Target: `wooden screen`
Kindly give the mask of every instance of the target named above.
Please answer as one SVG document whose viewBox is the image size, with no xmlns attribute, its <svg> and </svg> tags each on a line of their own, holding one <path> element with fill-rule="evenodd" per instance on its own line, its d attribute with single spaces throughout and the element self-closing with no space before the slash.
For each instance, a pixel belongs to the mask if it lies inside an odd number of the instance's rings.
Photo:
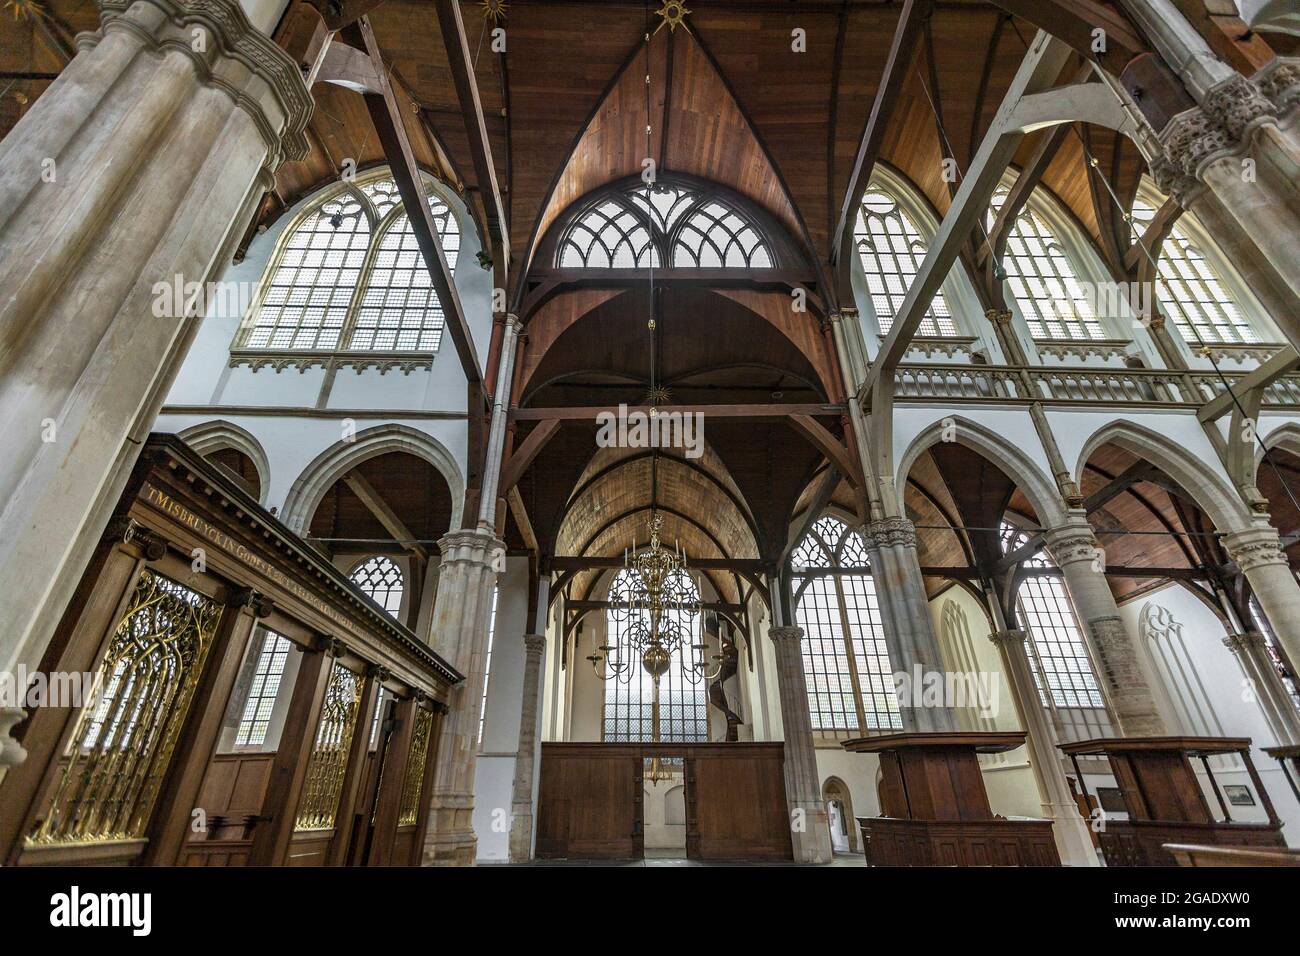
<svg viewBox="0 0 1300 956">
<path fill-rule="evenodd" d="M 712 860 L 788 860 L 792 858 L 791 824 L 784 785 L 782 743 L 741 746 L 723 744 L 695 748 L 687 756 L 687 854 L 689 859 Z"/>
<path fill-rule="evenodd" d="M 619 747 L 574 753 L 567 750 L 563 745 L 543 745 L 539 794 L 536 857 L 540 859 L 580 859 L 629 860 L 639 858 L 641 850 L 639 835 L 635 832 L 640 819 L 639 799 L 642 783 L 642 760 Z"/>
</svg>

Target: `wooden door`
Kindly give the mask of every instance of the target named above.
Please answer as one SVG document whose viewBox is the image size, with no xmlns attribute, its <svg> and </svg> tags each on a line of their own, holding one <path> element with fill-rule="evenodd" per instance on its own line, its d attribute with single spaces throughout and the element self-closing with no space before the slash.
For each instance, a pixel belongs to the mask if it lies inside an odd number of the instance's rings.
<svg viewBox="0 0 1300 956">
<path fill-rule="evenodd" d="M 543 744 L 539 790 L 536 857 L 540 859 L 632 860 L 639 858 L 641 837 L 637 832 L 640 822 L 639 804 L 642 770 L 641 759 L 624 747 L 585 747 L 562 744 Z"/>
<path fill-rule="evenodd" d="M 692 746 L 687 757 L 687 851 L 689 859 L 710 860 L 790 860 L 793 854 L 783 770 L 783 748 L 781 744 L 730 744 Z"/>
</svg>

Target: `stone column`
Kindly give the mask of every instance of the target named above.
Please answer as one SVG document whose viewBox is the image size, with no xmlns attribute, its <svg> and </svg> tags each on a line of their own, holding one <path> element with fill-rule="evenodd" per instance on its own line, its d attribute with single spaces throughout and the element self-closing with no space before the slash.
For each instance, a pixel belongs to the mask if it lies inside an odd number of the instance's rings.
<svg viewBox="0 0 1300 956">
<path fill-rule="evenodd" d="M 920 568 L 915 528 L 912 522 L 904 518 L 891 518 L 870 523 L 864 529 L 870 552 L 871 567 L 882 620 L 882 626 L 891 663 L 895 671 L 910 674 L 919 666 L 923 673 L 943 673 L 944 665 L 939 642 L 934 630 L 928 598 Z M 952 731 L 958 727 L 951 707 L 913 707 L 909 701 L 899 701 L 903 728 L 907 731 Z"/>
<path fill-rule="evenodd" d="M 474 778 L 480 709 L 486 675 L 486 653 L 494 582 L 504 560 L 504 544 L 489 533 L 471 528 L 449 532 L 438 542 L 442 558 L 434 620 L 435 650 L 465 677 L 453 691 L 442 723 L 431 795 L 430 822 L 423 855 L 424 865 L 474 865 L 477 842 L 472 826 Z"/>
<path fill-rule="evenodd" d="M 541 671 L 545 647 L 545 636 L 540 634 L 524 635 L 525 658 L 519 738 L 513 783 L 511 829 L 509 839 L 509 858 L 511 862 L 522 862 L 531 859 L 533 854 L 534 808 L 534 797 L 540 721 Z"/>
<path fill-rule="evenodd" d="M 1249 690 L 1255 697 L 1279 745 L 1300 745 L 1300 715 L 1268 652 L 1264 635 L 1256 630 L 1225 636 L 1223 643 L 1236 657 L 1249 684 Z"/>
<path fill-rule="evenodd" d="M 1293 665 L 1300 660 L 1300 584 L 1280 546 L 1279 536 L 1272 527 L 1265 525 L 1224 535 L 1221 541 L 1229 556 L 1243 572 L 1276 639 Z"/>
<path fill-rule="evenodd" d="M 794 857 L 798 863 L 826 863 L 832 860 L 829 823 L 821 795 L 809 709 L 807 687 L 801 648 L 804 631 L 798 627 L 771 627 L 768 633 L 774 644 L 779 697 L 784 735 L 784 763 L 785 783 L 790 814 Z"/>
<path fill-rule="evenodd" d="M 1158 136 L 1163 154 L 1152 162 L 1150 171 L 1161 189 L 1198 217 L 1245 268 L 1277 324 L 1293 345 L 1300 346 L 1300 244 L 1294 240 L 1300 232 L 1300 129 L 1295 121 L 1300 110 L 1300 59 L 1278 57 L 1249 79 L 1231 71 L 1199 97 L 1200 106 L 1177 115 Z"/>
<path fill-rule="evenodd" d="M 990 640 L 997 646 L 1020 721 L 1027 734 L 1026 744 L 1038 789 L 1044 816 L 1053 821 L 1053 835 L 1063 864 L 1075 866 L 1099 866 L 1099 861 L 1091 840 L 1088 823 L 1081 814 L 1071 792 L 1062 765 L 1056 737 L 1041 700 L 1030 666 L 1026 646 L 1028 635 L 1024 630 L 1005 630 L 990 635 Z"/>
<path fill-rule="evenodd" d="M 1104 555 L 1084 513 L 1074 509 L 1065 525 L 1046 531 L 1047 548 L 1061 571 L 1077 617 L 1090 642 L 1111 709 L 1122 734 L 1129 736 L 1164 735 L 1166 731 L 1138 645 L 1124 623 L 1104 572 Z"/>
<path fill-rule="evenodd" d="M 252 25 L 235 0 L 100 0 L 100 28 L 78 36 L 79 53 L 0 144 L 0 423 L 6 442 L 0 477 L 0 667 L 36 666 L 134 462 L 137 444 L 149 430 L 197 325 L 193 307 L 161 291 L 220 279 L 232 248 L 281 161 L 307 154 L 303 132 L 313 104 L 295 62 Z"/>
</svg>

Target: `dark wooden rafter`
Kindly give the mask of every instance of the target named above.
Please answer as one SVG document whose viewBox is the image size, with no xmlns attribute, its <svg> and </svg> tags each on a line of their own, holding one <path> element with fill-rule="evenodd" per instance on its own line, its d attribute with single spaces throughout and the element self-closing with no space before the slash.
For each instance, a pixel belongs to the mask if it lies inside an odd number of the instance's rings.
<svg viewBox="0 0 1300 956">
<path fill-rule="evenodd" d="M 399 105 L 388 77 L 381 52 L 368 20 L 363 17 L 340 33 L 343 39 L 368 53 L 374 66 L 381 93 L 363 93 L 364 99 L 387 158 L 432 283 L 443 309 L 447 330 L 452 339 L 467 381 L 472 385 L 481 385 L 482 373 L 473 338 L 434 224 L 421 174 L 409 141 Z M 479 388 L 479 402 L 483 398 Z"/>
<path fill-rule="evenodd" d="M 851 458 L 848 450 L 842 442 L 823 425 L 810 415 L 794 414 L 785 419 L 794 430 L 804 438 L 826 457 L 855 488 L 862 485 L 861 471 L 858 462 Z"/>
<path fill-rule="evenodd" d="M 1112 73 L 1118 75 L 1129 61 L 1149 49 L 1137 30 L 1124 15 L 1096 0 L 991 0 L 995 5 L 1040 29 L 1057 37 L 1086 59 L 1095 60 Z M 1093 54 L 1094 32 L 1098 27 L 1104 31 L 1107 50 L 1101 54 Z"/>
<path fill-rule="evenodd" d="M 841 474 L 833 463 L 828 463 L 808 505 L 798 529 L 790 539 L 780 558 L 780 563 L 784 564 L 821 517 L 841 479 Z"/>
<path fill-rule="evenodd" d="M 533 461 L 560 428 L 562 422 L 558 419 L 551 419 L 542 422 L 531 431 L 523 441 L 512 452 L 502 467 L 499 483 L 499 494 L 504 495 L 511 491 Z"/>
<path fill-rule="evenodd" d="M 843 305 L 852 304 L 851 269 L 853 246 L 852 233 L 858 209 L 884 142 L 885 134 L 898 102 L 906 78 L 907 68 L 922 32 L 925 20 L 932 8 L 932 0 L 905 0 L 870 115 L 863 130 L 832 239 L 838 301 Z"/>
<path fill-rule="evenodd" d="M 511 254 L 507 213 L 496 175 L 496 169 L 486 128 L 481 101 L 458 0 L 434 0 L 440 28 L 448 56 L 449 67 L 463 116 L 478 188 L 478 194 L 489 230 L 487 237 L 492 249 L 496 281 L 499 287 L 507 288 Z"/>
</svg>

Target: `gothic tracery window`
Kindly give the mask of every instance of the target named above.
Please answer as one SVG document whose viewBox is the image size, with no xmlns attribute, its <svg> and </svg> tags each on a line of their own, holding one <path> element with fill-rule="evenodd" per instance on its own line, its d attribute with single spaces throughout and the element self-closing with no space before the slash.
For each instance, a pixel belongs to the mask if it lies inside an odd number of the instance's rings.
<svg viewBox="0 0 1300 956">
<path fill-rule="evenodd" d="M 383 556 L 375 556 L 364 561 L 351 571 L 350 579 L 363 591 L 393 617 L 397 617 L 400 612 L 404 587 L 402 572 L 392 560 Z"/>
<path fill-rule="evenodd" d="M 1105 707 L 1094 669 L 1064 581 L 1060 577 L 1035 575 L 1025 578 L 1016 594 L 1021 625 L 1029 632 L 1029 660 L 1037 688 L 1044 706 L 1075 709 L 1100 709 Z M 1027 544 L 1029 535 L 1004 521 L 1001 534 L 1004 552 L 1008 553 Z M 1046 569 L 1054 566 L 1043 550 L 1023 562 L 1029 567 Z"/>
<path fill-rule="evenodd" d="M 252 349 L 301 350 L 437 351 L 444 322 L 443 308 L 432 285 L 392 178 L 379 174 L 355 183 L 342 183 L 313 203 L 288 232 L 264 279 L 263 287 L 241 334 L 240 347 Z M 429 205 L 449 268 L 455 271 L 460 249 L 460 226 L 448 205 L 429 188 Z"/>
<path fill-rule="evenodd" d="M 925 258 L 928 247 L 912 219 L 902 207 L 896 196 L 874 182 L 865 195 L 859 210 L 854 237 L 881 333 L 888 333 Z M 956 324 L 941 290 L 935 297 L 917 330 L 921 336 L 952 336 L 957 334 Z"/>
<path fill-rule="evenodd" d="M 1259 341 L 1258 337 L 1201 247 L 1194 242 L 1180 224 L 1175 224 L 1161 245 L 1156 297 L 1163 314 L 1171 319 L 1186 342 L 1190 345 L 1201 343 L 1249 343 Z M 1133 205 L 1134 240 L 1140 237 L 1153 220 L 1157 211 L 1154 205 L 1139 196 Z"/>
<path fill-rule="evenodd" d="M 1002 263 L 1012 295 L 1019 307 L 1034 340 L 1052 340 L 1104 339 L 1107 335 L 1092 306 L 1095 296 L 1090 299 L 1060 239 L 1040 213 L 1027 204 L 1021 211 L 1009 233 Z M 1000 189 L 993 197 L 989 220 L 991 225 L 1007 195 L 1006 189 Z"/>
<path fill-rule="evenodd" d="M 679 184 L 660 183 L 650 187 L 638 183 L 620 191 L 608 193 L 582 211 L 564 231 L 555 257 L 558 268 L 629 268 L 662 267 L 665 262 L 676 268 L 770 268 L 776 265 L 770 247 L 757 225 L 744 213 L 722 198 Z"/>
<path fill-rule="evenodd" d="M 669 667 L 659 680 L 659 740 L 676 742 L 708 742 L 707 691 L 704 681 L 692 682 L 687 675 L 689 660 L 684 656 L 682 644 L 672 649 Z M 634 662 L 630 681 L 624 682 L 611 673 L 605 681 L 602 739 L 607 742 L 630 741 L 647 741 L 655 739 L 654 714 L 655 689 L 653 680 L 639 662 Z M 629 624 L 611 611 L 606 614 L 607 643 L 617 646 L 622 629 Z M 699 613 L 690 614 L 685 621 L 686 611 L 668 611 L 666 614 L 677 615 L 684 631 L 700 639 Z M 632 573 L 626 569 L 619 572 L 610 592 L 619 592 L 618 579 Z M 696 587 L 687 574 L 677 572 L 685 579 L 682 583 L 692 589 Z M 693 653 L 688 645 L 684 654 Z"/>
<path fill-rule="evenodd" d="M 866 731 L 902 729 L 874 581 L 869 570 L 867 546 L 861 535 L 833 516 L 827 515 L 818 520 L 792 554 L 793 582 L 797 601 L 796 622 L 804 631 L 802 647 L 813 730 L 845 735 Z"/>
</svg>

